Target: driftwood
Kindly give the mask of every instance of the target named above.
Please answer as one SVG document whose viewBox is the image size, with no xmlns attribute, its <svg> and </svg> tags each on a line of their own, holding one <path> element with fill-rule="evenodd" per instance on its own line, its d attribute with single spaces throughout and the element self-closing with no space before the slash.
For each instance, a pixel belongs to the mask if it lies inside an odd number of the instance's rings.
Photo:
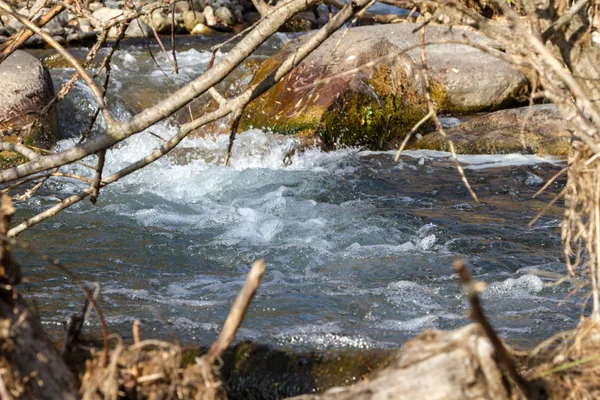
<svg viewBox="0 0 600 400">
<path fill-rule="evenodd" d="M 515 393 L 515 388 L 510 386 L 497 363 L 494 348 L 478 324 L 471 324 L 451 332 L 435 331 L 427 331 L 404 345 L 390 365 L 370 379 L 349 387 L 331 389 L 322 394 L 297 396 L 293 400 L 392 400 L 417 400 L 421 399 L 436 400 L 491 399 L 511 399 L 511 393 Z"/>
</svg>

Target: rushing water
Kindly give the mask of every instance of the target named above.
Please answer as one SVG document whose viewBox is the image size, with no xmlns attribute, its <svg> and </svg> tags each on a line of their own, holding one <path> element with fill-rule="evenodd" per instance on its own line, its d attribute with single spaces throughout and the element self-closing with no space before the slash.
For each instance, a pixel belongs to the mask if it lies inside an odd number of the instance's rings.
<svg viewBox="0 0 600 400">
<path fill-rule="evenodd" d="M 221 166 L 228 139 L 223 136 L 187 139 L 175 154 L 165 158 L 103 190 L 96 206 L 84 201 L 20 236 L 45 253 L 59 258 L 84 280 L 101 284 L 101 305 L 111 330 L 128 336 L 134 319 L 141 319 L 143 336 L 165 337 L 174 334 L 185 342 L 209 343 L 214 338 L 254 259 L 265 258 L 266 275 L 237 338 L 301 348 L 395 347 L 425 328 L 453 328 L 466 323 L 466 304 L 460 293 L 451 263 L 462 256 L 477 278 L 489 284 L 482 297 L 488 314 L 502 335 L 515 340 L 542 338 L 574 325 L 579 317 L 581 297 L 568 297 L 572 283 L 553 284 L 554 280 L 541 276 L 539 271 L 564 273 L 559 237 L 560 207 L 552 207 L 531 229 L 527 224 L 562 187 L 561 180 L 536 200 L 531 197 L 560 167 L 560 161 L 530 156 L 460 156 L 460 160 L 482 204 L 473 202 L 447 152 L 408 152 L 395 164 L 392 153 L 342 149 L 327 153 L 314 149 L 292 155 L 290 164 L 282 162 L 296 140 L 255 129 L 239 134 L 229 168 Z M 18 251 L 29 282 L 23 291 L 35 304 L 48 328 L 58 334 L 64 320 L 80 310 L 84 298 L 75 284 L 31 254 Z M 139 47 L 119 52 L 113 96 L 149 80 L 159 89 L 168 82 Z M 167 138 L 176 130 L 166 122 L 122 143 L 107 154 L 107 170 L 112 173 L 151 151 L 162 142 L 155 135 Z M 18 218 L 39 212 L 82 187 L 68 180 L 53 181 L 40 195 L 20 205 Z M 90 95 L 79 85 L 73 98 L 79 114 L 63 112 L 62 124 L 75 134 L 85 123 Z M 184 81 L 207 62 L 207 53 L 193 49 L 180 52 Z M 56 79 L 64 80 L 72 70 L 53 70 Z M 58 148 L 66 148 L 78 138 L 62 141 Z M 121 116 L 127 116 L 125 104 L 114 111 Z M 98 330 L 95 318 L 87 329 Z"/>
</svg>

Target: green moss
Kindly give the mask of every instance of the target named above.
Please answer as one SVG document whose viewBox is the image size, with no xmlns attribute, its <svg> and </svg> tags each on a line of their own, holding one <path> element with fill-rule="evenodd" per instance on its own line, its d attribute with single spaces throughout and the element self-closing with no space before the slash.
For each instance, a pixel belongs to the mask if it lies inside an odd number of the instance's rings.
<svg viewBox="0 0 600 400">
<path fill-rule="evenodd" d="M 399 76 L 400 71 L 392 71 L 391 67 L 383 64 L 376 67 L 367 81 L 357 83 L 354 78 L 337 78 L 324 85 L 308 89 L 302 89 L 306 84 L 307 77 L 314 80 L 327 75 L 326 67 L 301 64 L 293 74 L 289 75 L 247 106 L 240 122 L 240 130 L 263 127 L 272 129 L 275 133 L 295 135 L 301 133 L 305 136 L 312 134 L 320 139 L 324 147 L 330 149 L 339 145 L 348 146 L 357 146 L 375 150 L 392 148 L 398 144 L 427 111 L 424 97 L 414 89 L 412 80 L 405 76 Z M 252 83 L 263 80 L 280 65 L 289 52 L 283 51 L 263 63 L 257 71 Z M 443 94 L 440 88 L 436 93 L 440 99 Z M 431 128 L 427 125 L 420 128 L 425 131 Z"/>
<path fill-rule="evenodd" d="M 326 112 L 317 132 L 325 148 L 333 148 L 340 145 L 347 146 L 359 146 L 373 150 L 388 149 L 394 146 L 405 137 L 410 130 L 425 114 L 422 107 L 396 95 L 387 95 L 377 99 L 370 95 L 351 93 L 341 98 Z"/>
<path fill-rule="evenodd" d="M 450 106 L 446 89 L 444 85 L 437 82 L 432 82 L 430 85 L 430 93 L 432 101 L 440 112 L 443 112 L 451 108 Z"/>
<path fill-rule="evenodd" d="M 312 363 L 311 373 L 317 388 L 321 390 L 341 385 L 346 385 L 355 383 L 366 378 L 375 371 L 387 366 L 392 358 L 389 352 L 376 351 L 347 351 L 331 353 L 326 355 L 322 355 Z"/>
<path fill-rule="evenodd" d="M 0 151 L 0 169 L 7 169 L 24 163 L 28 161 L 28 159 L 20 154 L 8 151 Z"/>
</svg>

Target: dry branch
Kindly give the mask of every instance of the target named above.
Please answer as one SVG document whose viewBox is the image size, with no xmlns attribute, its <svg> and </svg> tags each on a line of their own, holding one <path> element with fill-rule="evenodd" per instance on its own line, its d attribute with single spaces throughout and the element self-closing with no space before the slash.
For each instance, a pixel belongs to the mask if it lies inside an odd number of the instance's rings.
<svg viewBox="0 0 600 400">
<path fill-rule="evenodd" d="M 219 336 L 210 349 L 206 356 L 207 361 L 211 364 L 220 359 L 223 353 L 232 342 L 236 332 L 244 317 L 249 305 L 257 290 L 260 284 L 261 279 L 265 269 L 264 260 L 259 260 L 254 263 L 239 294 L 238 295 L 229 313 Z"/>
<path fill-rule="evenodd" d="M 504 367 L 511 378 L 517 385 L 527 399 L 541 399 L 543 394 L 538 387 L 532 383 L 524 379 L 520 373 L 514 360 L 507 350 L 484 314 L 479 298 L 478 294 L 482 289 L 480 284 L 472 281 L 470 274 L 461 259 L 457 260 L 454 265 L 459 277 L 464 293 L 466 294 L 470 304 L 470 316 L 473 321 L 480 324 L 491 343 L 499 360 L 499 363 Z"/>
</svg>

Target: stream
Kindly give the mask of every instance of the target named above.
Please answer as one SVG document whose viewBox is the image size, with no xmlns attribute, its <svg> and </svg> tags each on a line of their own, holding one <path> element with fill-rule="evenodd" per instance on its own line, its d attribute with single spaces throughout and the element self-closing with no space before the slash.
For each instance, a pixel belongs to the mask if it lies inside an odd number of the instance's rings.
<svg viewBox="0 0 600 400">
<path fill-rule="evenodd" d="M 215 337 L 254 260 L 264 257 L 267 267 L 261 286 L 236 339 L 301 349 L 394 348 L 427 328 L 452 329 L 467 323 L 467 306 L 452 268 L 455 259 L 462 257 L 477 279 L 489 284 L 482 296 L 484 308 L 499 333 L 513 343 L 529 345 L 558 331 L 574 327 L 580 316 L 583 293 L 568 297 L 574 285 L 568 282 L 555 285 L 548 273 L 566 274 L 560 242 L 561 201 L 551 208 L 530 228 L 527 223 L 564 187 L 564 177 L 535 199 L 531 196 L 564 165 L 562 160 L 528 155 L 460 156 L 459 160 L 482 203 L 476 204 L 463 184 L 449 153 L 408 150 L 396 164 L 393 152 L 371 152 L 349 147 L 326 153 L 316 148 L 294 154 L 289 162 L 282 161 L 298 140 L 254 128 L 237 136 L 229 168 L 221 166 L 228 140 L 224 134 L 185 139 L 178 150 L 102 191 L 96 205 L 84 201 L 19 236 L 44 253 L 58 258 L 87 283 L 97 282 L 101 286 L 100 304 L 111 330 L 129 338 L 133 321 L 141 319 L 143 337 L 177 337 L 184 343 L 209 344 Z M 182 73 L 174 78 L 164 54 L 154 55 L 168 77 L 156 68 L 144 45 L 127 45 L 116 54 L 110 93 L 116 117 L 127 118 L 132 109 L 154 103 L 206 67 L 210 42 L 196 41 L 182 45 L 177 57 Z M 47 329 L 60 338 L 64 321 L 81 310 L 84 298 L 76 284 L 29 252 L 16 251 L 28 281 L 21 290 L 39 312 Z M 129 139 L 107 153 L 107 169 L 110 174 L 147 154 L 177 131 L 167 120 Z M 89 91 L 79 83 L 59 110 L 62 128 L 70 137 L 56 146 L 63 150 L 77 141 L 93 110 Z M 81 189 L 80 183 L 57 178 L 29 201 L 19 203 L 16 220 L 35 214 Z M 73 73 L 72 69 L 51 69 L 57 87 Z M 264 46 L 259 59 L 288 39 L 280 34 Z M 99 332 L 97 318 L 92 318 L 86 329 Z M 82 166 L 70 166 L 71 172 L 84 172 Z"/>
</svg>

